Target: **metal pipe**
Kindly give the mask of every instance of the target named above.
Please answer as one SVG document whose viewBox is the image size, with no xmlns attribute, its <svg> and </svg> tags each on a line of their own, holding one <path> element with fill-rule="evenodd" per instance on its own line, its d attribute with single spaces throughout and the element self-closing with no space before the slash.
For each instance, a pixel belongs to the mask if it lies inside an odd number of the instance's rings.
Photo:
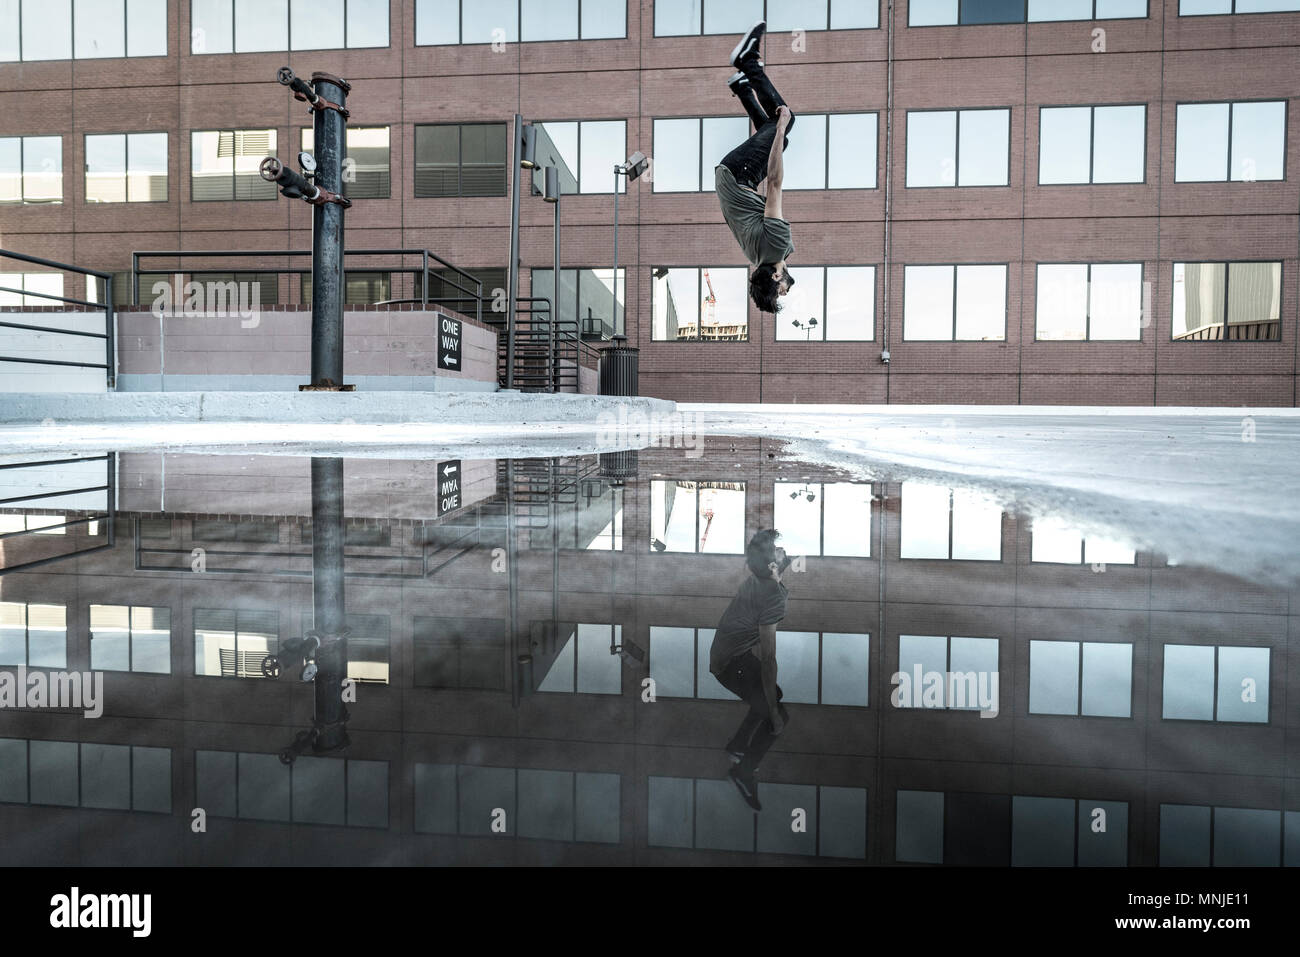
<svg viewBox="0 0 1300 957">
<path fill-rule="evenodd" d="M 329 202 L 313 207 L 311 377 L 311 386 L 343 385 L 343 307 L 344 289 L 343 266 L 344 230 L 344 206 Z M 314 111 L 314 151 L 317 162 L 315 185 L 336 194 L 343 193 L 342 167 L 345 152 L 346 118 L 340 110 L 328 108 Z M 344 108 L 350 84 L 328 74 L 314 73 L 311 81 L 315 94 Z"/>
<path fill-rule="evenodd" d="M 619 174 L 625 169 L 617 164 L 614 169 L 615 173 L 614 184 L 614 233 L 613 237 L 614 259 L 611 283 L 612 290 L 611 329 L 617 332 L 617 274 L 618 252 L 618 211 L 619 189 Z"/>
<path fill-rule="evenodd" d="M 509 241 L 510 245 L 507 284 L 507 344 L 505 388 L 514 389 L 515 359 L 516 305 L 518 273 L 520 214 L 521 162 L 523 145 L 522 116 L 517 112 L 514 117 L 514 150 L 511 158 L 512 174 L 510 234 Z"/>
</svg>

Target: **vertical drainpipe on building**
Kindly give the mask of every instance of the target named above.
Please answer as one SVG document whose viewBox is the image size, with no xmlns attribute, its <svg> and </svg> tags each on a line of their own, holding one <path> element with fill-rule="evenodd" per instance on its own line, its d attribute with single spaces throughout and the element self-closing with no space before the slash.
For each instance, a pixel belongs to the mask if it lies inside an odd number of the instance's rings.
<svg viewBox="0 0 1300 957">
<path fill-rule="evenodd" d="M 890 400 L 890 367 L 885 358 L 889 355 L 891 250 L 892 175 L 893 84 L 894 66 L 893 54 L 895 5 L 894 0 L 888 1 L 886 26 L 887 56 L 886 144 L 884 171 L 883 255 L 882 260 L 883 282 L 882 348 L 881 359 L 885 363 L 886 385 L 886 405 Z"/>
</svg>

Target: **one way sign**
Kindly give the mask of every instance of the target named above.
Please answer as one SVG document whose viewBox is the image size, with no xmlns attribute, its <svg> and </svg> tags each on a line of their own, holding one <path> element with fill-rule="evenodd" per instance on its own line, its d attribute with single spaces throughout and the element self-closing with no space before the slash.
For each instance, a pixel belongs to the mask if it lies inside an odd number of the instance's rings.
<svg viewBox="0 0 1300 957">
<path fill-rule="evenodd" d="M 439 330 L 437 354 L 437 369 L 461 370 L 462 351 L 461 347 L 462 337 L 462 324 L 461 320 L 440 314 L 439 319 L 440 326 Z"/>
<path fill-rule="evenodd" d="M 436 473 L 437 489 L 437 499 L 436 516 L 440 517 L 461 507 L 461 460 L 452 460 L 438 464 Z"/>
</svg>

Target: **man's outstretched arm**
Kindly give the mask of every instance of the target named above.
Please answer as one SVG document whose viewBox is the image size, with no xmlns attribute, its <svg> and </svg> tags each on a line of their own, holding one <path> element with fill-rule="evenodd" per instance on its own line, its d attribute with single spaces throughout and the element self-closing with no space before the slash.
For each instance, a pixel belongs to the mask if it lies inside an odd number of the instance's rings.
<svg viewBox="0 0 1300 957">
<path fill-rule="evenodd" d="M 759 626 L 759 641 L 760 674 L 764 693 L 769 712 L 769 717 L 775 733 L 779 734 L 783 729 L 784 723 L 779 712 L 779 700 L 776 693 L 777 677 L 776 644 L 776 624 Z"/>
<path fill-rule="evenodd" d="M 776 133 L 769 153 L 767 177 L 767 196 L 764 217 L 782 219 L 783 148 L 785 133 L 791 115 L 787 106 L 780 106 L 778 110 Z"/>
</svg>

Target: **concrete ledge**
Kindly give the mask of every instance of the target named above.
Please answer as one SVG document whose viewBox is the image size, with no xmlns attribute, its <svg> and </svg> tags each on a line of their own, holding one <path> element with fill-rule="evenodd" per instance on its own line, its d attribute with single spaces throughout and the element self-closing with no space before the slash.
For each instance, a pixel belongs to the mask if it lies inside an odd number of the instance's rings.
<svg viewBox="0 0 1300 957">
<path fill-rule="evenodd" d="M 477 423 L 494 425 L 593 422 L 601 415 L 621 408 L 661 416 L 677 409 L 674 401 L 645 397 L 622 397 L 564 394 L 441 392 L 375 392 L 329 393 L 288 391 L 284 392 L 201 392 L 68 394 L 14 393 L 0 394 L 0 423 L 16 425 L 75 424 L 222 422 L 263 422 L 323 425 L 345 423 Z"/>
</svg>

